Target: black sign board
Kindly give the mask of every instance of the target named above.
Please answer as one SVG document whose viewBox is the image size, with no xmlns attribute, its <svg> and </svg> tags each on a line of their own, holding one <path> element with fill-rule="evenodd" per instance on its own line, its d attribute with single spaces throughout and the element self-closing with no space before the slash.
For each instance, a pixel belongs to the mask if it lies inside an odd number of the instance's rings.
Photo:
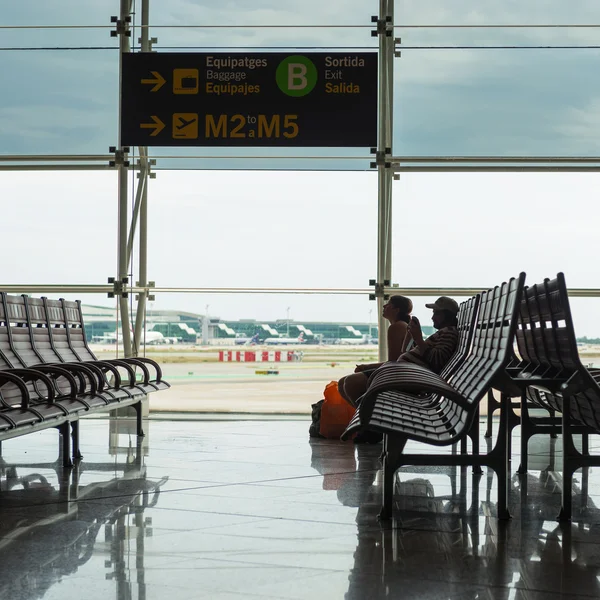
<svg viewBox="0 0 600 600">
<path fill-rule="evenodd" d="M 122 115 L 121 144 L 129 146 L 213 146 L 372 147 L 377 145 L 377 53 L 305 53 L 301 54 L 265 53 L 132 53 L 123 55 Z"/>
</svg>

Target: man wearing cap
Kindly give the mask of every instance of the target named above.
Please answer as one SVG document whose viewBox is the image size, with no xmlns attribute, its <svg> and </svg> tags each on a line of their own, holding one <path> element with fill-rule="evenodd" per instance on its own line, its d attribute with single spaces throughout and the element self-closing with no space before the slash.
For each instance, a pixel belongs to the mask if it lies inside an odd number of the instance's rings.
<svg viewBox="0 0 600 600">
<path fill-rule="evenodd" d="M 441 296 L 433 304 L 426 304 L 427 308 L 433 309 L 432 320 L 436 333 L 424 340 L 418 319 L 413 316 L 408 327 L 408 332 L 404 346 L 405 348 L 411 339 L 415 342 L 413 348 L 399 357 L 398 361 L 411 362 L 426 367 L 438 374 L 449 361 L 456 349 L 458 343 L 459 335 L 457 328 L 457 316 L 459 309 L 458 302 L 446 296 Z"/>
<path fill-rule="evenodd" d="M 432 321 L 436 332 L 424 341 L 419 320 L 413 316 L 408 325 L 408 330 L 402 348 L 402 353 L 396 361 L 401 362 L 411 362 L 425 367 L 437 373 L 441 372 L 456 350 L 459 338 L 457 315 L 460 308 L 456 301 L 443 295 L 432 304 L 426 304 L 427 308 L 433 309 Z M 373 371 L 381 365 L 373 365 L 373 370 L 364 372 L 357 372 L 341 379 L 338 388 L 340 393 L 344 399 L 356 407 L 358 399 L 367 391 L 369 378 Z"/>
</svg>

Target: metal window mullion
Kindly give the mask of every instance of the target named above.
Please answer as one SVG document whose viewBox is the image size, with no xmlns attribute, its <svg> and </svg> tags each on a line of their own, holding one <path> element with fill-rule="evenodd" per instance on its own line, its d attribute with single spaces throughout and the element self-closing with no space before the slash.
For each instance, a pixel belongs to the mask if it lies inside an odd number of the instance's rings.
<svg viewBox="0 0 600 600">
<path fill-rule="evenodd" d="M 142 191 L 139 215 L 139 262 L 138 285 L 144 289 L 148 284 L 147 264 L 148 234 L 148 186 L 149 170 L 148 147 L 139 147 L 141 164 L 143 168 L 144 187 Z M 134 354 L 138 357 L 142 333 L 145 329 L 147 297 L 149 293 L 145 290 L 138 293 L 138 299 L 134 335 Z M 141 11 L 141 52 L 151 52 L 149 21 L 150 0 L 142 0 Z"/>
<path fill-rule="evenodd" d="M 122 282 L 128 278 L 128 257 L 127 253 L 128 217 L 128 169 L 122 160 L 118 166 L 118 255 L 117 259 L 118 279 Z M 120 304 L 122 330 L 123 348 L 125 357 L 131 357 L 132 351 L 129 314 L 127 297 L 120 296 L 118 300 Z M 121 102 L 123 81 L 122 64 L 121 59 L 119 65 L 119 109 L 118 128 L 119 150 L 123 150 L 121 138 L 122 110 Z M 122 32 L 119 38 L 119 59 L 126 53 L 131 51 L 130 39 Z M 120 19 L 123 24 L 131 12 L 132 0 L 120 0 Z"/>
</svg>

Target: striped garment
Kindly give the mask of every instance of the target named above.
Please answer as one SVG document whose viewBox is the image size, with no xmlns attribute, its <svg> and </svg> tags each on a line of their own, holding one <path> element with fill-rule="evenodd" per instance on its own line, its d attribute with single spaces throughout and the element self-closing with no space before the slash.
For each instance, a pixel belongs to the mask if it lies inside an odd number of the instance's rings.
<svg viewBox="0 0 600 600">
<path fill-rule="evenodd" d="M 439 330 L 425 340 L 427 347 L 423 352 L 416 346 L 411 350 L 402 354 L 398 360 L 404 360 L 427 367 L 436 373 L 440 373 L 455 352 L 459 341 L 459 333 L 457 328 L 453 326 L 449 326 Z"/>
</svg>

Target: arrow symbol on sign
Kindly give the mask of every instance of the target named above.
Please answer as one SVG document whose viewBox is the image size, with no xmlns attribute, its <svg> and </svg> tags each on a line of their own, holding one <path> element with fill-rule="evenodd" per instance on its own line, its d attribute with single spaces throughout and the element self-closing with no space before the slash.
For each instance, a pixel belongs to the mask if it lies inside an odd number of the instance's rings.
<svg viewBox="0 0 600 600">
<path fill-rule="evenodd" d="M 165 123 L 161 119 L 156 116 L 152 115 L 151 118 L 154 123 L 146 123 L 140 124 L 140 127 L 144 129 L 154 129 L 154 131 L 149 135 L 153 137 L 158 135 L 165 127 Z"/>
<path fill-rule="evenodd" d="M 151 74 L 155 77 L 152 79 L 142 79 L 141 82 L 143 84 L 148 84 L 155 86 L 149 91 L 154 92 L 159 90 L 166 82 L 162 75 L 156 71 L 151 71 Z"/>
</svg>

